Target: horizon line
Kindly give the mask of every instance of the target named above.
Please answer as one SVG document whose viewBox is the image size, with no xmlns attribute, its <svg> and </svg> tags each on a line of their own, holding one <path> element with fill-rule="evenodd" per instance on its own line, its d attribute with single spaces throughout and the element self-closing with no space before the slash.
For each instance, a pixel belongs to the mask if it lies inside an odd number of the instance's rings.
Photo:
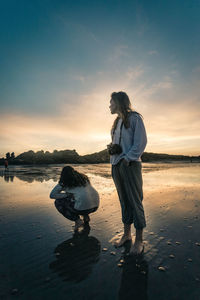
<svg viewBox="0 0 200 300">
<path fill-rule="evenodd" d="M 12 152 L 8 151 L 1 157 L 0 158 L 0 159 L 4 159 L 4 157 L 6 154 L 6 153 L 10 153 L 10 155 L 13 151 L 15 155 L 15 157 L 16 157 L 22 154 L 27 152 L 32 151 L 35 153 L 42 151 L 45 153 L 46 152 L 53 153 L 55 151 L 74 151 L 80 156 L 90 155 L 101 152 L 107 149 L 105 147 L 105 149 L 98 151 L 93 152 L 91 153 L 83 154 L 79 154 L 76 149 L 64 149 L 58 150 L 56 149 L 52 150 L 52 152 L 48 150 L 42 150 L 44 149 L 38 150 L 30 150 L 32 149 L 19 153 L 20 154 L 15 154 L 15 153 L 13 150 Z M 189 154 L 177 154 L 165 153 L 161 153 L 144 151 L 143 154 L 146 153 L 151 154 L 166 155 L 183 156 L 190 156 L 194 157 L 193 156 L 197 157 L 200 156 L 200 154 L 195 155 Z"/>
</svg>

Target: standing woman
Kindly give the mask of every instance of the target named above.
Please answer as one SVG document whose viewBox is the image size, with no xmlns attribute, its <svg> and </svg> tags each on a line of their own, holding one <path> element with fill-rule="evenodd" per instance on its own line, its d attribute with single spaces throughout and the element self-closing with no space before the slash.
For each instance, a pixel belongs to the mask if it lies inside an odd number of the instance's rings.
<svg viewBox="0 0 200 300">
<path fill-rule="evenodd" d="M 111 114 L 116 114 L 118 115 L 114 122 L 111 132 L 112 139 L 112 143 L 108 145 L 108 149 L 112 166 L 112 175 L 118 194 L 121 206 L 122 216 L 122 221 L 124 224 L 124 233 L 120 240 L 115 246 L 121 247 L 126 241 L 131 240 L 131 224 L 134 224 L 136 231 L 135 243 L 132 246 L 131 253 L 136 254 L 140 254 L 144 252 L 143 237 L 143 229 L 146 225 L 144 210 L 142 202 L 143 198 L 143 194 L 142 185 L 143 185 L 141 167 L 141 156 L 143 153 L 147 143 L 146 133 L 142 117 L 139 113 L 131 109 L 131 104 L 128 95 L 124 92 L 114 92 L 111 94 L 110 107 Z"/>
</svg>

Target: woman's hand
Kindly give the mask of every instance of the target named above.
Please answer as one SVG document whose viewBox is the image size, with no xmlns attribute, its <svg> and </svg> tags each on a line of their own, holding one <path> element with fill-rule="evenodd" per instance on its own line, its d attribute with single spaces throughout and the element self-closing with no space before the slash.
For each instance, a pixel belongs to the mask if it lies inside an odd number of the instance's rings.
<svg viewBox="0 0 200 300">
<path fill-rule="evenodd" d="M 129 166 L 130 164 L 131 163 L 124 158 L 123 160 L 126 165 Z"/>
</svg>

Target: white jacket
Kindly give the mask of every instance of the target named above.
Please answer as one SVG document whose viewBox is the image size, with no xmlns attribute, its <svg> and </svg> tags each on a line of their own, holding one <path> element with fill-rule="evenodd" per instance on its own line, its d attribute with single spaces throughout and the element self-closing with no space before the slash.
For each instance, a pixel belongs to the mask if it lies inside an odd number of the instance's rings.
<svg viewBox="0 0 200 300">
<path fill-rule="evenodd" d="M 74 194 L 75 202 L 74 208 L 78 210 L 85 210 L 97 207 L 99 206 L 99 196 L 98 192 L 94 189 L 90 183 L 87 183 L 86 186 L 81 186 L 70 188 L 64 188 L 59 184 L 56 185 L 53 189 L 50 194 L 50 198 L 53 199 L 62 199 L 66 197 L 66 192 L 72 193 Z"/>
<path fill-rule="evenodd" d="M 110 161 L 112 165 L 116 165 L 122 158 L 124 158 L 128 161 L 141 161 L 141 156 L 143 153 L 145 149 L 147 142 L 147 137 L 145 127 L 142 119 L 140 115 L 136 113 L 132 112 L 131 114 L 130 112 L 130 127 L 126 129 L 123 125 L 121 131 L 121 142 L 120 144 L 122 148 L 122 153 L 120 154 L 111 155 L 110 160 Z M 122 123 L 122 119 L 120 118 L 118 122 L 117 127 L 114 134 L 112 143 L 115 144 L 119 144 L 120 134 L 120 128 Z"/>
</svg>

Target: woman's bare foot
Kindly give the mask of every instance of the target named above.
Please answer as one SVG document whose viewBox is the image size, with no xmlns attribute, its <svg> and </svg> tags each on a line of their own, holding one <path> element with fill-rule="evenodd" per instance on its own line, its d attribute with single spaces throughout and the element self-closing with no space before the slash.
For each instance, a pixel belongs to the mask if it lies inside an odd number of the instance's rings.
<svg viewBox="0 0 200 300">
<path fill-rule="evenodd" d="M 135 241 L 135 242 L 132 246 L 130 252 L 130 254 L 137 255 L 139 255 L 143 253 L 144 251 L 144 245 L 142 241 Z"/>
<path fill-rule="evenodd" d="M 83 218 L 85 224 L 88 224 L 90 220 L 90 219 L 89 215 L 84 215 Z"/>
<path fill-rule="evenodd" d="M 115 247 L 119 247 L 123 246 L 125 242 L 133 240 L 132 239 L 130 235 L 126 236 L 128 235 L 123 235 L 119 241 L 115 242 L 114 246 L 115 244 Z"/>
<path fill-rule="evenodd" d="M 78 218 L 75 222 L 75 225 L 74 230 L 76 231 L 84 224 L 83 220 L 79 218 L 79 220 Z"/>
</svg>

